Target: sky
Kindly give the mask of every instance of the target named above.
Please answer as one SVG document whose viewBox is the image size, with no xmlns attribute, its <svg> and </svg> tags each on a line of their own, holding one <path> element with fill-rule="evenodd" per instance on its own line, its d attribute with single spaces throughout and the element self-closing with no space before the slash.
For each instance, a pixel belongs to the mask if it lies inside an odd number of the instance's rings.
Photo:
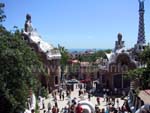
<svg viewBox="0 0 150 113">
<path fill-rule="evenodd" d="M 19 30 L 20 29 L 24 28 L 25 18 L 27 13 L 31 14 L 33 28 L 36 28 L 39 33 L 42 37 L 43 40 L 57 47 L 58 43 L 68 49 L 75 48 L 83 48 L 92 49 L 97 48 L 106 49 L 108 48 L 113 49 L 115 45 L 115 41 L 117 40 L 117 34 L 122 33 L 125 44 L 127 48 L 133 47 L 137 40 L 138 30 L 139 16 L 138 12 L 139 6 L 138 0 L 1 0 L 0 2 L 6 3 L 4 10 L 7 17 L 5 22 L 2 24 L 9 30 L 14 30 L 12 26 L 18 26 Z M 146 42 L 148 43 L 150 39 L 150 8 L 148 8 L 150 4 L 150 0 L 145 0 L 145 16 L 144 14 L 145 22 L 145 34 Z"/>
</svg>

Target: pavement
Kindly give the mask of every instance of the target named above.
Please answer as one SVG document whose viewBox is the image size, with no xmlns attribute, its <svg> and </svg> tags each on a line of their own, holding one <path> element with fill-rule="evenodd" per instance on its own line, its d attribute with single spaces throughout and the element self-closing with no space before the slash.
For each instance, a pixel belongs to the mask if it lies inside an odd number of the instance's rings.
<svg viewBox="0 0 150 113">
<path fill-rule="evenodd" d="M 78 101 L 82 100 L 85 99 L 83 100 L 88 100 L 88 96 L 87 93 L 83 95 L 80 97 L 78 95 L 79 88 L 75 88 L 77 89 L 73 89 L 75 90 L 71 92 L 71 98 L 72 100 L 75 96 L 76 97 Z M 44 110 L 46 110 L 47 112 L 48 108 L 47 109 L 49 101 L 51 103 L 51 107 L 55 106 L 54 105 L 54 99 L 50 93 L 47 99 L 46 98 L 44 102 L 45 106 L 45 109 L 40 110 L 40 113 L 44 113 Z M 65 97 L 64 101 L 59 99 L 59 97 L 57 94 L 57 101 L 59 110 L 60 110 L 66 106 L 69 100 L 69 98 L 65 96 Z M 106 106 L 106 102 L 105 102 L 103 97 L 100 97 L 100 103 L 99 107 L 100 109 L 104 108 L 105 110 Z M 98 104 L 97 103 L 96 98 L 98 97 L 92 96 L 90 100 L 91 104 L 92 102 L 94 106 Z M 124 102 L 125 101 L 120 99 L 120 98 L 118 98 L 119 102 L 119 106 L 120 108 L 123 104 Z M 117 108 L 117 104 L 115 104 L 116 109 Z"/>
</svg>

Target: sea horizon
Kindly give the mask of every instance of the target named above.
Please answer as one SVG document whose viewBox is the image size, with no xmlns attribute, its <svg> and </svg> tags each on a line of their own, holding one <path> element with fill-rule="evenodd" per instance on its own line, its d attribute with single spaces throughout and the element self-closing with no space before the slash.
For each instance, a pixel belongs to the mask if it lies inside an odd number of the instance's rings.
<svg viewBox="0 0 150 113">
<path fill-rule="evenodd" d="M 67 50 L 72 53 L 73 52 L 84 52 L 90 50 L 96 50 L 94 51 L 104 50 L 111 49 L 109 48 L 105 49 L 107 48 L 70 48 L 68 49 Z"/>
</svg>

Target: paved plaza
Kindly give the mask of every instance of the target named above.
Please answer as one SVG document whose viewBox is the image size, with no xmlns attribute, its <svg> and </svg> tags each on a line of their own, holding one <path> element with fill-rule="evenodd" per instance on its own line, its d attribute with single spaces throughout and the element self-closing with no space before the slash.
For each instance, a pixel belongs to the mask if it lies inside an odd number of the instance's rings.
<svg viewBox="0 0 150 113">
<path fill-rule="evenodd" d="M 76 98 L 77 98 L 77 101 L 85 100 L 89 101 L 88 98 L 88 94 L 86 93 L 79 97 L 78 95 L 79 89 L 80 88 L 75 88 L 77 89 L 73 89 L 75 90 L 71 92 L 71 99 Z M 61 111 L 61 109 L 65 107 L 66 105 L 67 107 L 67 104 L 70 99 L 69 98 L 65 96 L 65 99 L 64 100 L 60 100 L 59 97 L 59 95 L 57 95 L 57 100 L 59 111 Z M 49 101 L 51 103 L 51 107 L 55 106 L 54 105 L 54 99 L 51 94 L 50 94 L 48 98 L 47 99 L 46 98 L 44 102 L 45 104 L 45 109 L 41 110 L 40 109 L 40 113 L 44 113 L 44 110 L 46 110 L 47 112 L 48 108 L 47 109 Z M 106 100 L 105 102 L 103 97 L 100 97 L 100 103 L 99 108 L 102 109 L 102 108 L 106 109 Z M 94 106 L 97 105 L 97 101 L 96 98 L 98 97 L 92 96 L 90 100 L 90 101 Z M 118 98 L 119 102 L 119 106 L 120 108 L 123 104 L 124 102 L 125 101 L 120 99 L 120 98 Z M 115 103 L 115 108 L 118 108 L 118 106 L 116 102 Z M 117 100 L 116 98 L 115 100 Z"/>
</svg>

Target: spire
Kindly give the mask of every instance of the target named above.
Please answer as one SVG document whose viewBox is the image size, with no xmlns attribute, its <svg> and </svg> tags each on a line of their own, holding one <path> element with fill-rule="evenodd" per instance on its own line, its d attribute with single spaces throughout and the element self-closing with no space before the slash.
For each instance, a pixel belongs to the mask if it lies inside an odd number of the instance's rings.
<svg viewBox="0 0 150 113">
<path fill-rule="evenodd" d="M 139 23 L 138 34 L 138 38 L 137 43 L 140 44 L 145 44 L 145 34 L 144 21 L 144 0 L 139 0 Z"/>
<path fill-rule="evenodd" d="M 139 11 L 144 11 L 144 0 L 139 0 Z"/>
</svg>

